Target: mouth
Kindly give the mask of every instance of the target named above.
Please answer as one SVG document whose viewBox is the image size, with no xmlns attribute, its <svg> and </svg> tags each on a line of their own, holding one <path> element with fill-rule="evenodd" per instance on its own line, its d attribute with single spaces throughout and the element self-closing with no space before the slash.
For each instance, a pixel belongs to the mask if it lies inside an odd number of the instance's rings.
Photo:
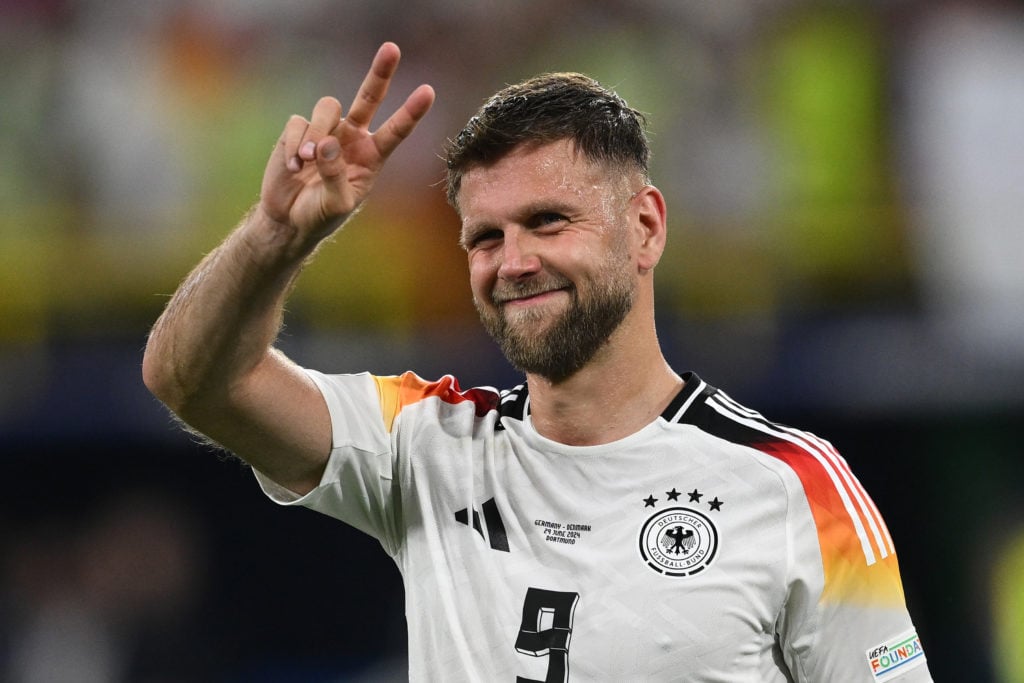
<svg viewBox="0 0 1024 683">
<path fill-rule="evenodd" d="M 491 298 L 493 303 L 497 306 L 509 306 L 526 305 L 545 301 L 558 295 L 558 293 L 567 291 L 569 287 L 557 287 L 536 291 L 532 291 L 513 293 L 493 293 Z"/>
<path fill-rule="evenodd" d="M 491 302 L 498 307 L 507 305 L 528 304 L 543 301 L 556 296 L 561 292 L 571 293 L 574 288 L 573 283 L 567 278 L 558 274 L 549 274 L 545 277 L 535 278 L 519 282 L 497 281 L 491 290 L 490 295 Z"/>
</svg>

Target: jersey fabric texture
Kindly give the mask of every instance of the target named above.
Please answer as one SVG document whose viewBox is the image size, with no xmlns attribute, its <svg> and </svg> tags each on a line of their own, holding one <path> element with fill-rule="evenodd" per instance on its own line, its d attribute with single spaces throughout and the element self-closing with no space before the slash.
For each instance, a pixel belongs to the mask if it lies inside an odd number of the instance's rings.
<svg viewBox="0 0 1024 683">
<path fill-rule="evenodd" d="M 257 474 L 266 494 L 279 503 L 306 506 L 341 520 L 377 538 L 400 569 L 405 583 L 411 680 L 458 681 L 838 681 L 931 681 L 923 650 L 907 611 L 892 540 L 876 507 L 832 445 L 808 433 L 773 424 L 689 372 L 682 390 L 659 418 L 631 436 L 605 445 L 572 447 L 542 437 L 531 426 L 528 388 L 462 390 L 452 376 L 429 382 L 416 376 L 328 375 L 308 371 L 325 397 L 333 424 L 333 448 L 320 486 L 301 498 Z"/>
</svg>

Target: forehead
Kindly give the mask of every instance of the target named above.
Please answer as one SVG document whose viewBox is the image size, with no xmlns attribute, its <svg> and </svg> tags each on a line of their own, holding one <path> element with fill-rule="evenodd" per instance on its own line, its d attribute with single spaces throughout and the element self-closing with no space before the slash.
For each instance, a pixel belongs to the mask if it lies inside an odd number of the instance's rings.
<svg viewBox="0 0 1024 683">
<path fill-rule="evenodd" d="M 519 146 L 492 164 L 473 167 L 463 175 L 458 195 L 460 211 L 464 222 L 475 219 L 479 214 L 525 202 L 534 203 L 548 199 L 564 202 L 577 198 L 582 201 L 610 193 L 614 185 L 612 175 L 604 165 L 593 162 L 578 152 L 570 139 L 538 145 Z"/>
</svg>

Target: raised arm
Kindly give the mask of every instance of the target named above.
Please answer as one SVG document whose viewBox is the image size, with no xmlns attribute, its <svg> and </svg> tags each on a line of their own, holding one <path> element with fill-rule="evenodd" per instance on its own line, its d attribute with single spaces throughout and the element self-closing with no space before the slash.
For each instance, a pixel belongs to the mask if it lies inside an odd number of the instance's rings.
<svg viewBox="0 0 1024 683">
<path fill-rule="evenodd" d="M 295 115 L 288 121 L 270 157 L 263 178 L 260 200 L 224 242 L 204 259 L 179 287 L 151 332 L 142 365 L 145 385 L 187 424 L 233 452 L 278 483 L 300 494 L 317 485 L 331 447 L 331 425 L 324 401 L 306 374 L 272 346 L 280 328 L 285 299 L 303 264 L 319 244 L 353 215 L 368 195 L 387 157 L 409 135 L 433 103 L 434 91 L 425 85 L 414 90 L 400 107 L 373 133 L 369 126 L 388 89 L 401 55 L 396 45 L 386 42 L 379 50 L 344 119 L 340 102 L 325 96 L 316 105 L 309 120 Z"/>
</svg>

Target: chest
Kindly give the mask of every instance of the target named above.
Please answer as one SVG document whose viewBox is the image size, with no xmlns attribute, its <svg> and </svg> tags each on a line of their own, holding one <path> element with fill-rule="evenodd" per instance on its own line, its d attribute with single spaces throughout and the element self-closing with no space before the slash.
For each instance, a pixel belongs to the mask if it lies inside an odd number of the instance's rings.
<svg viewBox="0 0 1024 683">
<path fill-rule="evenodd" d="M 522 452 L 507 444 L 466 456 L 424 495 L 412 495 L 410 508 L 418 516 L 409 540 L 408 569 L 439 594 L 449 590 L 468 599 L 464 606 L 475 614 L 457 616 L 488 642 L 487 651 L 500 654 L 527 679 L 546 680 L 551 668 L 571 664 L 578 675 L 588 671 L 605 680 L 613 670 L 624 680 L 642 670 L 650 678 L 672 679 L 671 671 L 702 660 L 704 672 L 759 671 L 772 661 L 775 623 L 786 595 L 788 498 L 778 475 L 748 457 L 710 445 L 651 441 L 618 451 L 571 459 L 562 454 Z"/>
</svg>

